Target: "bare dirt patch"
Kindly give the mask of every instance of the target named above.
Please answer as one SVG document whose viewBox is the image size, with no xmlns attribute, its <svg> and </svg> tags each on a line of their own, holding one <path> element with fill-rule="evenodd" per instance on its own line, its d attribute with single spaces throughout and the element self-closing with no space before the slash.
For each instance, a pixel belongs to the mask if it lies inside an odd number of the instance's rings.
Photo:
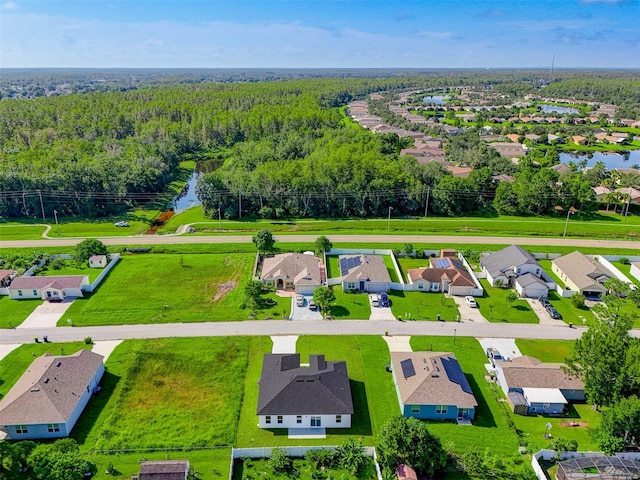
<svg viewBox="0 0 640 480">
<path fill-rule="evenodd" d="M 219 301 L 231 291 L 237 287 L 238 283 L 237 279 L 233 279 L 222 283 L 209 285 L 215 292 L 211 300 L 214 303 Z"/>
<path fill-rule="evenodd" d="M 560 422 L 559 426 L 569 428 L 573 427 L 575 428 L 580 427 L 585 428 L 590 426 L 587 422 L 577 421 L 566 421 L 564 422 Z"/>
</svg>

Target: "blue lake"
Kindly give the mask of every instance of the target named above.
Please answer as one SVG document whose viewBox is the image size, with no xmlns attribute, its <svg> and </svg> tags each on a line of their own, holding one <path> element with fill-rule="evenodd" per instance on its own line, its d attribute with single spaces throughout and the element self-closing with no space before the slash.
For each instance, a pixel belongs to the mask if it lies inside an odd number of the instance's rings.
<svg viewBox="0 0 640 480">
<path fill-rule="evenodd" d="M 173 204 L 169 207 L 177 213 L 181 212 L 192 206 L 200 205 L 200 201 L 197 197 L 195 191 L 197 181 L 201 174 L 200 172 L 194 171 L 187 184 L 180 194 L 174 199 Z"/>
<path fill-rule="evenodd" d="M 543 104 L 539 106 L 543 113 L 548 113 L 571 114 L 577 114 L 578 110 L 574 108 L 551 105 Z"/>
<path fill-rule="evenodd" d="M 559 155 L 561 163 L 567 163 L 572 162 L 576 163 L 584 159 L 587 159 L 587 167 L 591 167 L 598 161 L 602 161 L 608 169 L 621 168 L 632 168 L 633 165 L 640 165 L 640 150 L 633 150 L 628 152 L 624 155 L 616 153 L 591 152 L 587 153 L 560 153 Z"/>
<path fill-rule="evenodd" d="M 423 102 L 429 104 L 443 105 L 446 101 L 446 100 L 451 97 L 440 95 L 435 95 L 431 96 L 427 96 L 423 97 Z"/>
</svg>

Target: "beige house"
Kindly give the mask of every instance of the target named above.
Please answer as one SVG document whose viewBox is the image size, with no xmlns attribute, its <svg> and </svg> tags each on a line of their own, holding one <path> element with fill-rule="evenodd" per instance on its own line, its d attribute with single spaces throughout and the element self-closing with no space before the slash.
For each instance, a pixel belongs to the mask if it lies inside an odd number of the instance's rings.
<svg viewBox="0 0 640 480">
<path fill-rule="evenodd" d="M 290 253 L 268 256 L 263 259 L 262 270 L 260 280 L 264 285 L 282 289 L 292 288 L 298 293 L 312 293 L 323 284 L 323 274 L 324 270 L 321 266 L 321 260 L 313 255 L 309 254 Z"/>
<path fill-rule="evenodd" d="M 613 278 L 613 274 L 607 270 L 604 266 L 595 260 L 577 251 L 573 252 L 553 260 L 552 261 L 552 270 L 565 284 L 567 289 L 577 292 L 586 296 L 595 297 L 599 297 L 607 292 L 604 283 L 611 278 Z"/>
<path fill-rule="evenodd" d="M 40 276 L 18 277 L 14 278 L 11 284 L 8 288 L 10 298 L 15 299 L 30 299 L 39 298 L 43 300 L 60 301 L 68 297 L 83 297 L 82 289 L 89 285 L 88 275 L 73 275 L 71 276 Z"/>
</svg>

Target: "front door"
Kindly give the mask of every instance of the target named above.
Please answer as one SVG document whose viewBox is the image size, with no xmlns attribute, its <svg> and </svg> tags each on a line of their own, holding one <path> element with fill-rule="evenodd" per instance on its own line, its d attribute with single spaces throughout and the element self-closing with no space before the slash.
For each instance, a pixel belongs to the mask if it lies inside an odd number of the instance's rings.
<svg viewBox="0 0 640 480">
<path fill-rule="evenodd" d="M 321 417 L 317 416 L 312 416 L 310 420 L 311 421 L 310 425 L 312 426 L 310 427 L 321 427 Z"/>
</svg>

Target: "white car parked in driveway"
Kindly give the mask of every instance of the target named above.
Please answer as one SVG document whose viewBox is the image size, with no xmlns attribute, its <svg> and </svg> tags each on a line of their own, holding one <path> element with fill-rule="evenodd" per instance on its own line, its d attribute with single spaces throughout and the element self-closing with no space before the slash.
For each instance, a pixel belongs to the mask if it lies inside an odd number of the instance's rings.
<svg viewBox="0 0 640 480">
<path fill-rule="evenodd" d="M 305 303 L 304 296 L 299 294 L 297 295 L 296 296 L 296 305 L 300 307 L 304 306 L 304 301 Z"/>
<path fill-rule="evenodd" d="M 471 296 L 465 296 L 465 301 L 467 305 L 471 308 L 477 308 L 477 303 L 475 299 Z"/>
<path fill-rule="evenodd" d="M 370 294 L 369 296 L 369 300 L 372 307 L 378 307 L 379 305 L 379 296 L 376 294 Z"/>
</svg>

